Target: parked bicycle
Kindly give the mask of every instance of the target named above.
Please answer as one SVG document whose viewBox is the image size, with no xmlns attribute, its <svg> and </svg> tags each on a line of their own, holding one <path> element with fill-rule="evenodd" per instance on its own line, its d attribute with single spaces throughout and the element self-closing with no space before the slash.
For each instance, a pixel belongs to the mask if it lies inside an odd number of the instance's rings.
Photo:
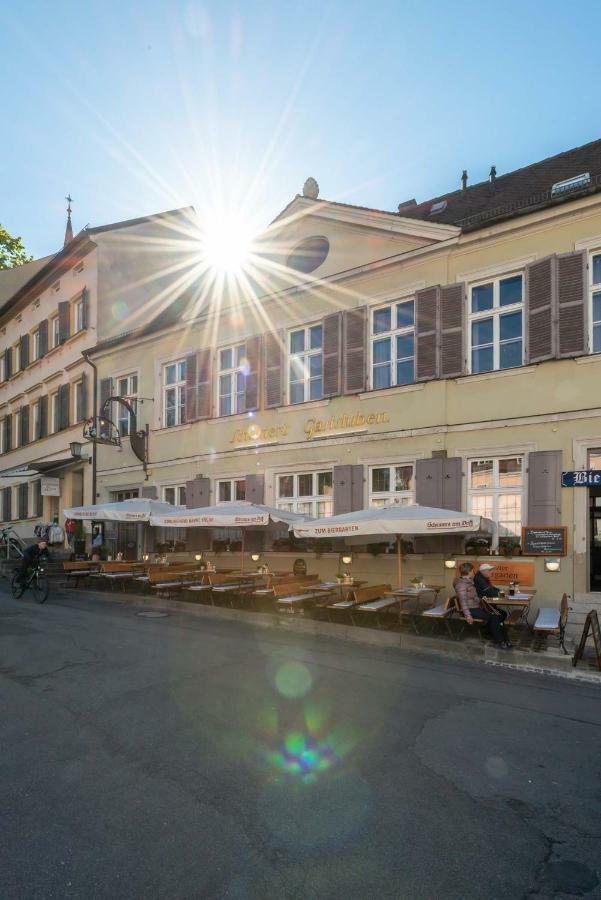
<svg viewBox="0 0 601 900">
<path fill-rule="evenodd" d="M 0 559 L 4 560 L 19 559 L 23 559 L 23 544 L 22 540 L 13 528 L 9 526 L 0 530 Z"/>
<path fill-rule="evenodd" d="M 28 588 L 31 588 L 35 598 L 38 603 L 44 603 L 48 597 L 49 589 L 49 581 L 45 571 L 45 567 L 42 562 L 38 562 L 30 567 L 24 576 L 19 573 L 14 573 L 11 586 L 14 599 L 20 599 Z"/>
</svg>

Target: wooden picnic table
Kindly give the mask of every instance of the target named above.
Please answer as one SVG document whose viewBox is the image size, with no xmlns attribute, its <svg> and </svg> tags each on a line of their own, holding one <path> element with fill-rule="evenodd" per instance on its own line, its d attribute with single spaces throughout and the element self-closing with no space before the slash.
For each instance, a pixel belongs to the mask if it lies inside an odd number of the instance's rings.
<svg viewBox="0 0 601 900">
<path fill-rule="evenodd" d="M 512 595 L 507 592 L 502 596 L 485 598 L 491 605 L 505 607 L 510 610 L 521 611 L 519 616 L 516 615 L 512 624 L 518 624 L 522 622 L 529 626 L 528 617 L 532 597 L 536 594 L 536 590 L 530 591 L 520 591 Z"/>
<path fill-rule="evenodd" d="M 435 606 L 437 601 L 438 595 L 444 586 L 441 585 L 426 585 L 422 587 L 397 588 L 390 593 L 399 598 L 399 615 L 408 614 L 408 610 L 404 609 L 404 602 L 412 599 L 416 599 L 416 603 L 415 614 L 419 613 L 420 609 L 420 602 L 422 597 L 426 595 L 433 594 L 434 596 L 432 605 Z"/>
<path fill-rule="evenodd" d="M 343 600 L 350 592 L 368 583 L 364 580 L 355 580 L 351 583 L 344 583 L 336 581 L 326 582 L 321 582 L 313 587 L 316 590 L 325 593 L 330 593 L 334 590 L 338 590 L 340 600 Z"/>
</svg>

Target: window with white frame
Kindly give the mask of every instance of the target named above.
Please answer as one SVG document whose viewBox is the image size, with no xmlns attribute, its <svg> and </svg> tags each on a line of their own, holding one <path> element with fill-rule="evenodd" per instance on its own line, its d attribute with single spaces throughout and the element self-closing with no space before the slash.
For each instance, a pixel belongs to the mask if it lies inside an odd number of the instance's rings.
<svg viewBox="0 0 601 900">
<path fill-rule="evenodd" d="M 73 393 L 73 421 L 74 423 L 83 421 L 85 417 L 85 390 L 83 380 L 75 383 Z"/>
<path fill-rule="evenodd" d="M 32 413 L 31 412 L 32 420 L 32 440 L 35 441 L 38 437 L 39 432 L 40 414 L 40 401 L 39 399 L 33 403 L 31 407 Z"/>
<path fill-rule="evenodd" d="M 0 454 L 4 454 L 6 452 L 5 439 L 5 421 L 4 416 L 0 421 Z"/>
<path fill-rule="evenodd" d="M 280 474 L 276 476 L 276 485 L 277 507 L 283 510 L 291 511 L 315 517 L 329 516 L 333 514 L 333 474 L 331 470 L 294 474 Z"/>
<path fill-rule="evenodd" d="M 470 370 L 473 374 L 516 367 L 523 365 L 523 274 L 514 274 L 489 280 L 485 283 L 473 284 L 470 288 L 469 335 L 470 347 Z"/>
<path fill-rule="evenodd" d="M 17 448 L 17 447 L 21 446 L 21 421 L 22 413 L 20 409 L 14 413 L 13 418 L 14 437 L 13 442 L 13 447 Z"/>
<path fill-rule="evenodd" d="M 117 386 L 118 396 L 130 401 L 136 399 L 138 388 L 138 378 L 137 374 L 130 374 L 121 376 L 117 380 Z M 131 416 L 128 410 L 120 404 L 117 404 L 118 412 L 118 426 L 120 437 L 129 436 L 131 433 Z"/>
<path fill-rule="evenodd" d="M 173 505 L 186 506 L 186 488 L 185 484 L 180 484 L 178 485 L 164 486 L 162 489 L 163 501 Z"/>
<path fill-rule="evenodd" d="M 372 385 L 373 390 L 399 385 L 411 384 L 415 379 L 415 342 L 414 319 L 414 300 L 412 299 L 384 306 L 372 311 L 371 320 Z"/>
<path fill-rule="evenodd" d="M 51 428 L 53 433 L 60 431 L 60 410 L 59 395 L 57 391 L 51 395 Z"/>
<path fill-rule="evenodd" d="M 246 358 L 246 347 L 244 343 L 236 346 L 220 349 L 218 356 L 218 364 L 219 368 L 217 381 L 218 397 L 219 416 L 227 416 L 245 411 L 245 385 L 248 372 L 248 364 Z"/>
<path fill-rule="evenodd" d="M 308 326 L 290 331 L 288 339 L 289 361 L 289 404 L 296 404 L 308 401 L 321 399 L 323 395 L 323 356 L 322 349 L 323 333 L 322 324 Z"/>
<path fill-rule="evenodd" d="M 40 333 L 38 328 L 33 332 L 32 337 L 32 362 L 38 360 L 40 356 Z"/>
<path fill-rule="evenodd" d="M 236 501 L 245 501 L 245 479 L 221 479 L 217 481 L 217 503 Z"/>
<path fill-rule="evenodd" d="M 414 463 L 403 463 L 394 465 L 374 466 L 370 468 L 369 477 L 369 506 L 374 507 L 381 507 L 391 504 L 407 505 L 414 502 Z"/>
<path fill-rule="evenodd" d="M 163 407 L 164 427 L 173 427 L 186 423 L 186 363 L 185 359 L 166 364 L 163 368 L 164 381 L 163 394 L 164 400 Z"/>
<path fill-rule="evenodd" d="M 60 346 L 60 321 L 58 315 L 51 320 L 52 347 L 54 348 Z"/>
<path fill-rule="evenodd" d="M 84 330 L 84 301 L 82 296 L 74 304 L 74 311 L 75 333 Z"/>
<path fill-rule="evenodd" d="M 21 368 L 21 347 L 19 342 L 13 345 L 13 357 L 12 355 L 13 363 L 13 373 L 19 372 Z"/>
<path fill-rule="evenodd" d="M 593 353 L 601 353 L 601 251 L 592 255 L 589 269 L 591 274 L 590 297 L 590 317 L 591 323 L 590 346 Z"/>
<path fill-rule="evenodd" d="M 5 358 L 4 353 L 0 353 L 0 383 L 5 381 L 6 377 Z"/>
<path fill-rule="evenodd" d="M 471 513 L 491 519 L 500 526 L 495 531 L 493 542 L 495 546 L 505 538 L 520 538 L 521 532 L 524 501 L 524 457 L 520 455 L 498 457 L 485 457 L 469 460 L 468 469 L 468 506 Z"/>
</svg>

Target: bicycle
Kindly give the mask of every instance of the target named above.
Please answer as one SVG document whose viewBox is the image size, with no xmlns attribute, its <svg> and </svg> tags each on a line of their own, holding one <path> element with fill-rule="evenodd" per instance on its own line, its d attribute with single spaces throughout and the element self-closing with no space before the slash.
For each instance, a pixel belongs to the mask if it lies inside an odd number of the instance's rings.
<svg viewBox="0 0 601 900">
<path fill-rule="evenodd" d="M 21 539 L 12 527 L 0 529 L 0 559 L 10 560 L 12 558 L 18 559 L 23 557 L 23 544 Z M 14 555 L 11 557 L 11 550 Z"/>
<path fill-rule="evenodd" d="M 27 572 L 22 581 L 18 573 L 14 574 L 11 585 L 12 592 L 14 599 L 20 599 L 28 588 L 32 589 L 35 598 L 38 603 L 43 604 L 47 599 L 49 592 L 49 581 L 46 575 L 44 565 L 38 562 Z"/>
</svg>

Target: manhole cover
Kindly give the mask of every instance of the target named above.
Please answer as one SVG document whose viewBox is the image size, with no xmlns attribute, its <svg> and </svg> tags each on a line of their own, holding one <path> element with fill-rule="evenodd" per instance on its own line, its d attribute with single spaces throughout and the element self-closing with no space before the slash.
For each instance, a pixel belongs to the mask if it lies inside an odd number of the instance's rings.
<svg viewBox="0 0 601 900">
<path fill-rule="evenodd" d="M 145 611 L 137 613 L 138 616 L 152 619 L 157 618 L 167 617 L 169 615 L 167 612 L 153 611 Z"/>
</svg>

